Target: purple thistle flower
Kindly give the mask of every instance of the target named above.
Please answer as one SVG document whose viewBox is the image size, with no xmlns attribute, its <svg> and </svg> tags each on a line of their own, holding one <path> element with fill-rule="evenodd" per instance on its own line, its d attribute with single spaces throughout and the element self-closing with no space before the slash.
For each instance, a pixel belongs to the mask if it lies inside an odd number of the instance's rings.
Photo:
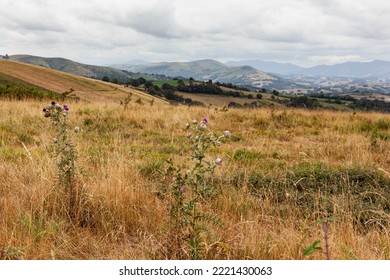
<svg viewBox="0 0 390 280">
<path fill-rule="evenodd" d="M 180 190 L 181 193 L 184 193 L 185 189 L 184 187 L 181 187 Z"/>
<path fill-rule="evenodd" d="M 207 117 L 203 117 L 201 120 L 202 123 L 208 124 L 208 118 Z"/>
<path fill-rule="evenodd" d="M 64 111 L 68 111 L 69 109 L 68 105 L 63 105 L 63 109 Z"/>
</svg>

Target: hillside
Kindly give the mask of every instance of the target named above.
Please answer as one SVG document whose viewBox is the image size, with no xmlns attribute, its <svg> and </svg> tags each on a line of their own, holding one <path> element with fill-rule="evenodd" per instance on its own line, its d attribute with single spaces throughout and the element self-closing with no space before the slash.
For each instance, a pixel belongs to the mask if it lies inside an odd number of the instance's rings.
<svg viewBox="0 0 390 280">
<path fill-rule="evenodd" d="M 201 60 L 189 62 L 165 62 L 140 65 L 121 65 L 122 69 L 134 72 L 142 72 L 152 74 L 161 74 L 174 77 L 183 77 L 187 78 L 192 77 L 198 80 L 209 80 L 218 81 L 224 83 L 230 83 L 258 88 L 267 87 L 278 89 L 282 89 L 295 85 L 292 81 L 261 71 L 250 66 L 228 66 L 215 60 L 208 59 L 204 60 Z"/>
<path fill-rule="evenodd" d="M 279 63 L 270 61 L 266 61 L 258 60 L 254 59 L 254 60 L 229 61 L 225 65 L 232 66 L 242 66 L 247 65 L 268 73 L 273 73 L 281 75 L 284 75 L 296 72 L 305 69 L 305 68 L 299 66 L 291 63 Z"/>
<path fill-rule="evenodd" d="M 39 66 L 45 67 L 45 68 L 57 70 L 76 75 L 98 79 L 101 79 L 105 76 L 116 78 L 124 81 L 131 77 L 124 72 L 120 70 L 108 67 L 89 65 L 80 63 L 70 60 L 62 58 L 49 58 L 27 55 L 10 55 L 10 60 L 22 62 Z"/>
<path fill-rule="evenodd" d="M 58 129 L 42 113 L 43 101 L 0 101 L 0 248 L 0 259 L 46 260 L 114 260 L 162 260 L 191 259 L 193 231 L 188 223 L 186 214 L 197 192 L 202 194 L 196 202 L 198 214 L 211 219 L 199 219 L 200 243 L 198 259 L 213 260 L 299 260 L 324 259 L 327 241 L 333 260 L 389 260 L 390 237 L 387 233 L 390 225 L 390 164 L 388 153 L 390 146 L 390 118 L 388 114 L 339 112 L 294 109 L 225 110 L 180 106 L 165 107 L 134 104 L 130 110 L 118 110 L 118 106 L 103 106 L 99 104 L 71 103 L 70 118 L 71 128 L 77 125 L 80 131 L 72 137 L 77 152 L 75 182 L 77 193 L 76 204 L 69 204 L 73 195 L 64 184 L 56 184 L 61 171 L 56 166 L 58 158 L 54 153 L 59 143 L 52 143 Z M 224 135 L 225 130 L 231 130 L 232 138 L 222 138 L 220 145 L 206 147 L 208 137 Z M 322 249 L 307 255 L 307 250 L 317 239 Z M 208 123 L 204 132 L 191 120 L 199 121 L 205 117 Z M 324 240 L 324 223 L 328 221 L 329 241 Z M 212 165 L 218 156 L 223 162 L 217 166 Z M 200 163 L 194 156 L 205 156 Z M 187 122 L 191 127 L 184 131 Z"/>
<path fill-rule="evenodd" d="M 134 98 L 139 98 L 146 101 L 151 99 L 150 96 L 140 91 L 109 83 L 97 80 L 78 76 L 38 66 L 17 62 L 16 61 L 0 60 L 0 74 L 20 80 L 43 89 L 59 93 L 65 92 L 74 89 L 73 93 L 82 99 L 94 102 L 111 101 L 118 102 L 126 97 L 130 92 L 133 93 Z"/>
</svg>

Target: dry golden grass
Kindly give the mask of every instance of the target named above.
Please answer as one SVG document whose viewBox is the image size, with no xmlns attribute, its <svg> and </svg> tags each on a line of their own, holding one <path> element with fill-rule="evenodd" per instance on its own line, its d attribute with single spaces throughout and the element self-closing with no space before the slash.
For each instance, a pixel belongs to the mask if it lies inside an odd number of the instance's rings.
<svg viewBox="0 0 390 280">
<path fill-rule="evenodd" d="M 161 194 L 162 182 L 159 170 L 163 170 L 165 159 L 171 157 L 184 166 L 188 164 L 189 149 L 183 128 L 183 123 L 206 116 L 210 119 L 209 130 L 220 132 L 229 128 L 233 134 L 233 140 L 211 150 L 210 157 L 220 155 L 225 162 L 216 170 L 215 186 L 220 192 L 202 207 L 221 218 L 219 224 L 210 227 L 210 237 L 204 245 L 203 257 L 207 259 L 325 259 L 324 253 L 316 253 L 309 257 L 304 256 L 303 250 L 318 238 L 324 248 L 322 227 L 314 220 L 330 216 L 336 220 L 330 223 L 330 253 L 332 259 L 390 259 L 390 195 L 390 156 L 390 116 L 377 113 L 353 113 L 294 110 L 230 110 L 226 112 L 205 108 L 172 107 L 167 105 L 132 104 L 125 110 L 117 103 L 86 104 L 82 102 L 70 104 L 70 121 L 82 129 L 75 141 L 78 153 L 79 183 L 85 193 L 82 208 L 84 224 L 71 223 L 61 212 L 61 195 L 55 187 L 56 170 L 52 139 L 55 134 L 50 122 L 42 116 L 42 109 L 47 103 L 32 101 L 0 101 L 0 248 L 23 248 L 20 258 L 27 259 L 163 259 L 172 257 L 164 246 L 169 243 L 165 229 L 169 220 L 169 204 Z"/>
<path fill-rule="evenodd" d="M 68 91 L 72 88 L 75 91 L 72 93 L 84 100 L 95 102 L 108 102 L 112 101 L 116 103 L 123 99 L 131 92 L 135 100 L 139 98 L 144 102 L 149 102 L 152 98 L 143 92 L 134 89 L 97 80 L 70 74 L 63 72 L 23 63 L 12 61 L 0 60 L 0 73 L 2 73 L 17 78 L 32 84 L 52 91 L 60 93 Z M 160 99 L 156 98 L 155 99 L 156 104 L 167 103 Z"/>
</svg>

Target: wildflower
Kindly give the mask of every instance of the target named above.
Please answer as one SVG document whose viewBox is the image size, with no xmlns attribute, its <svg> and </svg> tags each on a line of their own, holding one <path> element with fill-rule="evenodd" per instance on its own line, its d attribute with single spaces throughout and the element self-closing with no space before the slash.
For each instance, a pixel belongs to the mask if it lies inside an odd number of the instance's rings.
<svg viewBox="0 0 390 280">
<path fill-rule="evenodd" d="M 201 123 L 199 126 L 199 129 L 203 131 L 206 130 L 207 126 L 206 123 L 202 122 Z"/>
<path fill-rule="evenodd" d="M 74 129 L 74 132 L 77 133 L 78 133 L 80 129 L 77 125 Z"/>
<path fill-rule="evenodd" d="M 220 165 L 222 163 L 222 159 L 218 157 L 217 159 L 216 157 L 215 163 L 216 165 Z"/>
<path fill-rule="evenodd" d="M 185 189 L 186 188 L 182 187 L 178 190 L 182 193 L 184 193 Z"/>
<path fill-rule="evenodd" d="M 44 117 L 47 117 L 45 118 L 50 117 L 50 115 L 51 115 L 49 110 L 45 108 L 43 109 L 44 115 Z"/>
<path fill-rule="evenodd" d="M 230 138 L 231 138 L 232 134 L 229 130 L 226 130 L 223 132 L 225 137 Z"/>
<path fill-rule="evenodd" d="M 203 117 L 201 120 L 201 124 L 202 123 L 208 124 L 208 118 L 207 117 Z"/>
<path fill-rule="evenodd" d="M 67 105 L 63 105 L 63 110 L 65 111 L 69 111 L 69 107 Z"/>
</svg>

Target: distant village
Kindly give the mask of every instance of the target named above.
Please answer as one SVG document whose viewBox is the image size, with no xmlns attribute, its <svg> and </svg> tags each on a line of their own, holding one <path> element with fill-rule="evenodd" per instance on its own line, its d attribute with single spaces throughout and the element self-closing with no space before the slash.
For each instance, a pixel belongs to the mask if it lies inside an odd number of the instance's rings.
<svg viewBox="0 0 390 280">
<path fill-rule="evenodd" d="M 5 60 L 9 59 L 9 55 L 7 54 L 5 55 L 0 55 L 0 59 L 7 59 Z"/>
</svg>

